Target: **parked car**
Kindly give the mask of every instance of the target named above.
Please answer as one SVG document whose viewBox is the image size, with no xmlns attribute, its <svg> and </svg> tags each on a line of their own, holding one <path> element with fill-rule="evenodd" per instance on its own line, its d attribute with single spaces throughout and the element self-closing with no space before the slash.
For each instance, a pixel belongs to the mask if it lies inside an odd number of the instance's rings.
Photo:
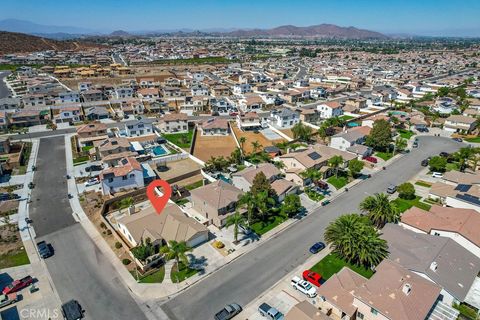
<svg viewBox="0 0 480 320">
<path fill-rule="evenodd" d="M 418 130 L 416 131 L 421 132 L 429 132 L 429 129 L 425 127 L 421 127 L 416 129 Z"/>
<path fill-rule="evenodd" d="M 318 242 L 314 244 L 309 248 L 310 253 L 315 254 L 319 252 L 325 248 L 325 244 L 322 242 Z"/>
<path fill-rule="evenodd" d="M 389 194 L 394 194 L 396 192 L 397 188 L 395 185 L 389 185 L 387 188 L 386 192 Z"/>
<path fill-rule="evenodd" d="M 84 311 L 78 301 L 74 300 L 70 300 L 61 306 L 62 314 L 65 320 L 79 320 L 83 318 L 84 316 Z"/>
<path fill-rule="evenodd" d="M 40 255 L 43 259 L 45 259 L 53 255 L 53 251 L 51 247 L 52 246 L 48 244 L 44 241 L 41 241 L 37 243 L 37 248 Z"/>
<path fill-rule="evenodd" d="M 17 292 L 30 285 L 33 283 L 33 279 L 31 276 L 27 276 L 23 278 L 18 280 L 14 280 L 11 284 L 7 285 L 2 291 L 2 294 L 7 295 L 12 293 Z"/>
<path fill-rule="evenodd" d="M 100 165 L 91 165 L 85 168 L 85 170 L 86 172 L 99 171 L 103 170 L 103 167 Z"/>
<path fill-rule="evenodd" d="M 85 181 L 85 187 L 87 187 L 95 185 L 100 183 L 99 179 L 95 178 L 93 178 L 89 179 L 86 183 Z"/>
<path fill-rule="evenodd" d="M 463 139 L 459 138 L 453 138 L 453 140 L 459 142 L 463 142 Z"/>
<path fill-rule="evenodd" d="M 439 156 L 446 158 L 448 158 L 450 154 L 446 152 L 441 152 L 440 151 Z"/>
<path fill-rule="evenodd" d="M 28 185 L 29 190 L 30 189 L 33 189 L 35 186 L 36 185 L 32 182 L 31 181 Z"/>
<path fill-rule="evenodd" d="M 416 141 L 414 141 L 412 145 L 413 148 L 417 148 L 418 146 L 418 142 Z"/>
<path fill-rule="evenodd" d="M 16 293 L 10 293 L 12 294 L 4 295 L 0 295 L 0 308 L 7 306 L 17 301 L 18 301 L 18 297 Z"/>
<path fill-rule="evenodd" d="M 305 280 L 318 287 L 321 286 L 321 279 L 322 279 L 321 275 L 313 271 L 309 270 L 305 270 L 302 274 L 304 280 Z"/>
<path fill-rule="evenodd" d="M 317 293 L 315 288 L 308 282 L 304 280 L 303 280 L 297 276 L 294 276 L 291 281 L 291 284 L 294 289 L 298 290 L 309 297 L 312 298 L 316 297 Z"/>
<path fill-rule="evenodd" d="M 242 307 L 239 304 L 235 303 L 234 303 L 226 305 L 222 310 L 215 314 L 214 319 L 217 320 L 227 320 L 231 319 L 242 311 Z"/>
<path fill-rule="evenodd" d="M 429 162 L 429 160 L 427 159 L 425 159 L 421 161 L 421 166 L 426 167 L 428 166 Z"/>
<path fill-rule="evenodd" d="M 319 188 L 323 190 L 327 190 L 329 188 L 328 183 L 325 182 L 321 180 L 319 180 L 315 182 L 315 185 Z"/>
<path fill-rule="evenodd" d="M 443 178 L 443 174 L 439 172 L 433 172 L 432 175 L 433 178 Z"/>
<path fill-rule="evenodd" d="M 282 320 L 284 319 L 284 315 L 279 311 L 276 308 L 272 307 L 266 303 L 262 303 L 259 307 L 258 310 L 260 314 L 270 320 Z"/>
<path fill-rule="evenodd" d="M 369 162 L 376 164 L 378 162 L 377 158 L 376 158 L 372 156 L 365 156 L 363 159 Z"/>
</svg>

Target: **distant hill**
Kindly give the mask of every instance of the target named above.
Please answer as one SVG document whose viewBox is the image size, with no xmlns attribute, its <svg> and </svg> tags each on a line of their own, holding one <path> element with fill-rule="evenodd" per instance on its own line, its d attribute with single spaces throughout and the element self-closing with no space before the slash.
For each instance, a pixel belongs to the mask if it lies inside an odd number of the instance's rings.
<svg viewBox="0 0 480 320">
<path fill-rule="evenodd" d="M 223 34 L 226 35 L 236 37 L 301 37 L 324 38 L 355 39 L 388 39 L 386 35 L 373 31 L 355 28 L 356 27 L 342 27 L 330 24 L 322 24 L 306 27 L 299 27 L 291 25 L 285 25 L 270 29 L 237 30 Z"/>
<path fill-rule="evenodd" d="M 117 37 L 130 37 L 131 35 L 131 34 L 125 31 L 121 30 L 118 30 L 113 32 L 108 36 Z"/>
<path fill-rule="evenodd" d="M 77 27 L 67 26 L 61 26 L 45 25 L 34 23 L 29 21 L 14 19 L 7 19 L 3 20 L 0 20 L 0 31 L 16 32 L 30 34 L 55 34 L 59 33 L 66 34 L 75 34 L 79 35 L 84 34 L 91 34 L 96 33 L 95 31 L 90 29 Z"/>
<path fill-rule="evenodd" d="M 47 50 L 79 50 L 91 47 L 97 47 L 99 45 L 82 41 L 60 41 L 19 33 L 0 31 L 0 43 L 2 44 L 0 47 L 0 54 L 19 53 L 26 53 Z"/>
</svg>

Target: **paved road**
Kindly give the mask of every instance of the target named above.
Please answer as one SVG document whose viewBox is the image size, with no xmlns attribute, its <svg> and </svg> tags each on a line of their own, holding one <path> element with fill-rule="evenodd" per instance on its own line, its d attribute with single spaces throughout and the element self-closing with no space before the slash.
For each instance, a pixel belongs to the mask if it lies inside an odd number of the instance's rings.
<svg viewBox="0 0 480 320">
<path fill-rule="evenodd" d="M 6 72 L 0 72 L 0 99 L 3 98 L 7 97 L 12 94 L 8 88 L 7 87 L 4 81 L 3 82 L 4 78 L 11 72 L 4 71 Z"/>
<path fill-rule="evenodd" d="M 419 148 L 414 150 L 399 161 L 395 162 L 384 171 L 382 171 L 343 194 L 329 205 L 318 210 L 254 250 L 246 254 L 178 296 L 167 302 L 161 308 L 173 319 L 193 319 L 200 320 L 213 318 L 213 314 L 222 308 L 225 304 L 235 302 L 246 305 L 251 301 L 305 261 L 309 255 L 308 250 L 312 243 L 323 239 L 324 230 L 332 220 L 345 213 L 358 212 L 358 204 L 367 196 L 377 192 L 383 192 L 390 183 L 399 184 L 413 177 L 420 169 L 419 162 L 430 155 L 437 154 L 441 151 L 452 152 L 461 145 L 449 139 L 437 137 L 419 137 Z"/>
<path fill-rule="evenodd" d="M 34 228 L 37 235 L 36 241 L 45 240 L 53 245 L 55 252 L 54 256 L 46 260 L 47 266 L 62 302 L 72 299 L 77 299 L 86 311 L 86 319 L 90 320 L 105 319 L 123 319 L 128 320 L 135 319 L 146 320 L 145 316 L 130 295 L 128 290 L 122 283 L 117 272 L 80 225 L 73 220 L 72 211 L 67 200 L 67 189 L 64 178 L 66 169 L 64 136 L 41 139 L 37 163 L 38 167 L 34 181 L 36 185 L 32 193 L 31 216 Z"/>
<path fill-rule="evenodd" d="M 301 79 L 305 78 L 307 72 L 307 68 L 303 65 L 299 63 L 295 64 L 294 65 L 298 67 L 298 70 L 294 77 L 294 79 Z"/>
</svg>

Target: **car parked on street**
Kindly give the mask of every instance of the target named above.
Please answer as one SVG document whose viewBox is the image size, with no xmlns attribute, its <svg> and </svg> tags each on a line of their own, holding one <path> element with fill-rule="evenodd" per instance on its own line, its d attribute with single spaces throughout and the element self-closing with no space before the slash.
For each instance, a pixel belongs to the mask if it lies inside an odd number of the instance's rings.
<svg viewBox="0 0 480 320">
<path fill-rule="evenodd" d="M 314 244 L 309 248 L 310 253 L 315 254 L 319 252 L 325 248 L 325 244 L 322 242 L 318 242 Z"/>
<path fill-rule="evenodd" d="M 448 158 L 450 154 L 446 152 L 441 152 L 440 151 L 439 156 L 446 158 Z"/>
<path fill-rule="evenodd" d="M 427 159 L 425 159 L 421 161 L 421 166 L 426 167 L 429 165 L 429 160 Z"/>
<path fill-rule="evenodd" d="M 395 185 L 389 185 L 387 188 L 386 192 L 389 194 L 394 194 L 396 192 L 397 188 Z"/>
<path fill-rule="evenodd" d="M 0 295 L 0 308 L 7 306 L 14 303 L 14 302 L 18 301 L 18 297 L 16 293 L 10 293 L 12 294 L 4 295 L 6 294 Z"/>
<path fill-rule="evenodd" d="M 44 259 L 51 257 L 53 255 L 53 251 L 50 244 L 48 244 L 44 241 L 41 241 L 37 243 L 37 248 L 40 256 Z"/>
<path fill-rule="evenodd" d="M 27 287 L 33 283 L 33 279 L 30 275 L 25 277 L 18 280 L 15 280 L 4 288 L 2 291 L 2 294 L 7 295 L 12 293 L 17 292 Z"/>
<path fill-rule="evenodd" d="M 459 142 L 463 142 L 463 139 L 459 138 L 453 138 L 454 141 Z"/>
<path fill-rule="evenodd" d="M 227 320 L 231 319 L 242 311 L 242 307 L 239 304 L 235 303 L 234 303 L 226 305 L 222 310 L 215 314 L 214 319 L 217 320 Z"/>
<path fill-rule="evenodd" d="M 77 300 L 71 300 L 61 305 L 62 314 L 65 320 L 79 320 L 83 318 L 84 316 L 84 311 L 81 306 Z"/>
<path fill-rule="evenodd" d="M 363 159 L 369 162 L 376 164 L 378 162 L 377 158 L 376 158 L 372 156 L 366 156 L 364 157 L 363 158 Z"/>
<path fill-rule="evenodd" d="M 319 274 L 313 271 L 309 270 L 305 270 L 302 274 L 303 279 L 318 287 L 322 285 L 321 284 L 322 276 Z"/>
<path fill-rule="evenodd" d="M 259 307 L 258 310 L 260 314 L 270 320 L 282 320 L 284 319 L 284 315 L 279 311 L 275 308 L 266 303 L 262 303 Z"/>
<path fill-rule="evenodd" d="M 433 172 L 432 175 L 433 178 L 443 178 L 443 174 L 439 172 Z"/>
<path fill-rule="evenodd" d="M 311 298 L 313 298 L 317 296 L 316 288 L 315 288 L 308 282 L 304 280 L 303 280 L 297 276 L 294 276 L 291 281 L 291 284 L 293 288 L 301 292 Z"/>
</svg>

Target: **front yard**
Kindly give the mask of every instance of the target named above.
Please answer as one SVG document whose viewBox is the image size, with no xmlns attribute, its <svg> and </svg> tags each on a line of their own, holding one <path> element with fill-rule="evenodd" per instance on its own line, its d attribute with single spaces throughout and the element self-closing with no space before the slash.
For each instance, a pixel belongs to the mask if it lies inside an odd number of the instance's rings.
<svg viewBox="0 0 480 320">
<path fill-rule="evenodd" d="M 411 137 L 415 135 L 415 133 L 413 131 L 401 129 L 399 130 L 398 131 L 398 132 L 403 139 L 405 139 L 409 140 Z"/>
<path fill-rule="evenodd" d="M 140 283 L 162 283 L 164 279 L 165 273 L 165 267 L 162 265 L 158 270 L 146 276 L 142 277 L 140 277 L 139 282 Z M 131 271 L 131 272 L 135 279 L 136 277 L 135 271 Z"/>
<path fill-rule="evenodd" d="M 171 279 L 173 283 L 177 283 L 181 282 L 190 277 L 198 273 L 198 270 L 190 268 L 186 266 L 182 263 L 179 264 L 181 268 L 177 269 L 177 263 L 175 263 L 172 268 L 171 271 Z"/>
<path fill-rule="evenodd" d="M 480 143 L 480 135 L 479 137 L 469 138 L 465 139 L 465 141 L 473 143 Z"/>
<path fill-rule="evenodd" d="M 306 188 L 305 190 L 305 194 L 313 201 L 317 201 L 317 202 L 322 200 L 326 197 L 325 196 L 309 188 Z"/>
<path fill-rule="evenodd" d="M 350 182 L 348 174 L 346 173 L 339 172 L 337 178 L 335 175 L 327 179 L 327 182 L 335 187 L 337 190 L 343 187 L 349 183 Z"/>
<path fill-rule="evenodd" d="M 431 207 L 432 206 L 419 200 L 421 199 L 418 195 L 415 199 L 411 200 L 407 200 L 399 198 L 396 199 L 392 201 L 392 202 L 396 204 L 398 208 L 402 213 L 414 206 L 424 210 L 429 211 Z"/>
<path fill-rule="evenodd" d="M 30 263 L 28 256 L 24 248 L 17 226 L 13 224 L 6 225 L 0 226 L 0 269 L 18 266 L 28 264 Z"/>
<path fill-rule="evenodd" d="M 385 161 L 387 161 L 393 157 L 393 154 L 390 152 L 377 152 L 376 151 L 375 156 L 380 158 L 384 160 Z"/>
<path fill-rule="evenodd" d="M 278 215 L 274 215 L 270 217 L 267 221 L 258 221 L 254 223 L 250 226 L 250 229 L 256 233 L 258 235 L 262 235 L 276 227 L 287 220 L 288 218 L 289 217 L 279 214 Z"/>
<path fill-rule="evenodd" d="M 333 275 L 341 270 L 345 266 L 358 273 L 368 279 L 373 275 L 373 271 L 365 268 L 361 266 L 353 265 L 346 262 L 333 253 L 332 252 L 312 267 L 310 270 L 316 272 L 322 276 L 323 280 L 327 280 Z"/>
</svg>

